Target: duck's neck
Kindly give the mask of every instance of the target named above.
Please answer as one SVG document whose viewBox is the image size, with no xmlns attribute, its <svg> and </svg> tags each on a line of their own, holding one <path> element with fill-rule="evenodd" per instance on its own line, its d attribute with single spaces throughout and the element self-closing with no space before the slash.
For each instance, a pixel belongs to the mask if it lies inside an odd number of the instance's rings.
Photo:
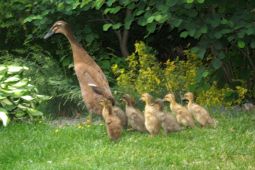
<svg viewBox="0 0 255 170">
<path fill-rule="evenodd" d="M 148 105 L 152 104 L 152 100 L 150 99 L 149 99 L 145 101 L 146 105 Z"/>
<path fill-rule="evenodd" d="M 173 108 L 173 106 L 174 108 L 177 104 L 175 100 L 172 100 L 170 103 L 170 107 L 172 111 Z"/>
<path fill-rule="evenodd" d="M 193 102 L 192 100 L 188 100 L 188 105 L 187 106 L 188 108 L 191 107 L 191 106 Z"/>
<path fill-rule="evenodd" d="M 85 50 L 77 40 L 74 36 L 70 30 L 67 30 L 64 34 L 68 40 L 71 46 L 72 51 L 73 55 L 74 62 L 79 62 L 80 60 L 84 60 L 81 58 L 89 56 L 87 55 L 80 55 L 83 54 L 87 54 L 87 52 Z"/>
</svg>

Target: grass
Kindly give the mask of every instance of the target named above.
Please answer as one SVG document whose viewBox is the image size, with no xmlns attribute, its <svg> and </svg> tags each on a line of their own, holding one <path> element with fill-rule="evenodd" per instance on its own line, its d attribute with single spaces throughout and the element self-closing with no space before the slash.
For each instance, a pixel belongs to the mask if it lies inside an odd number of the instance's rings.
<svg viewBox="0 0 255 170">
<path fill-rule="evenodd" d="M 62 170 L 89 169 L 117 170 L 126 169 L 138 170 L 147 169 L 211 169 L 255 169 L 255 125 L 254 114 L 241 113 L 234 116 L 229 114 L 216 117 L 219 122 L 217 129 L 209 128 L 202 129 L 200 128 L 190 129 L 177 133 L 166 136 L 162 134 L 153 138 L 138 132 L 125 132 L 119 142 L 114 143 L 108 140 L 104 126 L 100 125 L 86 126 L 68 126 L 60 128 L 47 123 L 27 124 L 15 123 L 11 124 L 6 128 L 0 127 L 0 169 L 41 170 L 45 170 L 58 169 Z"/>
</svg>

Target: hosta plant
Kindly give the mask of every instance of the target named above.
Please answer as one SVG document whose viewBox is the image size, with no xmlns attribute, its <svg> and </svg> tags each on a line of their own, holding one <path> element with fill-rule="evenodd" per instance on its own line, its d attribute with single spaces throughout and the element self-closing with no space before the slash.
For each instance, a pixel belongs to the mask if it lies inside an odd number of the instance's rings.
<svg viewBox="0 0 255 170">
<path fill-rule="evenodd" d="M 43 101 L 49 100 L 49 96 L 39 95 L 38 91 L 35 86 L 30 83 L 32 81 L 27 77 L 25 77 L 25 73 L 30 69 L 24 66 L 2 65 L 0 65 L 0 108 L 1 112 L 5 113 L 9 117 L 16 119 L 30 119 L 41 118 L 44 114 L 35 108 Z"/>
</svg>

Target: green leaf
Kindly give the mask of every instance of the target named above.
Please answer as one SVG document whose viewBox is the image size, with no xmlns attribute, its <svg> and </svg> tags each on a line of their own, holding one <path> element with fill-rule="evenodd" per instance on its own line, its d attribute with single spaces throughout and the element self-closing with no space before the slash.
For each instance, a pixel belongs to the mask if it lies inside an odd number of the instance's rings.
<svg viewBox="0 0 255 170">
<path fill-rule="evenodd" d="M 23 67 L 19 66 L 8 66 L 8 74 L 12 74 L 21 73 L 19 72 L 23 71 Z"/>
<path fill-rule="evenodd" d="M 112 24 L 112 28 L 115 30 L 119 29 L 122 25 L 121 23 L 117 23 L 113 25 Z"/>
<path fill-rule="evenodd" d="M 186 0 L 187 3 L 193 3 L 194 0 Z"/>
<path fill-rule="evenodd" d="M 175 19 L 170 23 L 175 27 L 179 27 L 183 21 L 182 19 Z"/>
<path fill-rule="evenodd" d="M 197 54 L 200 59 L 203 59 L 204 57 L 204 55 L 206 51 L 206 49 L 204 48 L 193 47 L 191 50 L 193 53 Z"/>
<path fill-rule="evenodd" d="M 16 83 L 11 85 L 13 87 L 18 88 L 26 86 L 28 83 L 28 79 L 22 79 L 22 80 Z"/>
<path fill-rule="evenodd" d="M 177 4 L 178 0 L 167 0 L 166 3 L 166 4 L 168 7 L 172 7 Z"/>
<path fill-rule="evenodd" d="M 111 8 L 107 8 L 104 10 L 104 14 L 109 14 L 107 13 L 114 14 L 118 13 L 121 9 L 121 7 L 119 6 Z"/>
<path fill-rule="evenodd" d="M 222 63 L 218 58 L 214 58 L 212 62 L 212 64 L 215 70 L 216 68 L 216 70 L 219 69 L 221 67 Z"/>
<path fill-rule="evenodd" d="M 0 65 L 0 73 L 2 73 L 6 71 L 7 69 L 7 67 L 2 65 Z"/>
<path fill-rule="evenodd" d="M 154 16 L 151 16 L 147 18 L 147 24 L 149 24 L 153 22 L 154 20 Z"/>
<path fill-rule="evenodd" d="M 245 42 L 241 40 L 238 40 L 237 44 L 239 48 L 244 48 L 245 46 Z"/>
<path fill-rule="evenodd" d="M 186 38 L 188 36 L 188 32 L 187 31 L 183 31 L 180 35 L 181 38 Z"/>
<path fill-rule="evenodd" d="M 156 28 L 157 23 L 156 25 L 156 23 L 150 23 L 152 24 L 148 24 L 146 28 L 149 33 L 149 34 L 154 32 Z"/>
<path fill-rule="evenodd" d="M 3 82 L 7 83 L 20 81 L 20 79 L 18 75 L 14 75 L 16 76 L 9 77 Z"/>
<path fill-rule="evenodd" d="M 203 4 L 205 0 L 197 0 L 197 2 L 202 4 L 202 2 Z"/>
<path fill-rule="evenodd" d="M 29 108 L 27 108 L 26 111 L 27 111 L 29 115 L 33 116 L 37 116 L 35 117 L 39 116 L 43 116 L 43 113 L 35 109 Z"/>
<path fill-rule="evenodd" d="M 21 96 L 21 98 L 27 101 L 31 101 L 35 99 L 31 96 L 27 95 L 24 96 Z"/>
<path fill-rule="evenodd" d="M 209 72 L 208 71 L 204 71 L 202 74 L 202 77 L 205 78 L 209 75 Z"/>
<path fill-rule="evenodd" d="M 49 100 L 52 98 L 52 97 L 44 95 L 36 95 L 38 99 L 39 98 L 41 100 L 46 100 L 44 101 Z"/>
<path fill-rule="evenodd" d="M 112 28 L 112 24 L 110 23 L 106 23 L 108 24 L 104 24 L 103 27 L 103 31 L 108 31 L 111 26 Z"/>
</svg>

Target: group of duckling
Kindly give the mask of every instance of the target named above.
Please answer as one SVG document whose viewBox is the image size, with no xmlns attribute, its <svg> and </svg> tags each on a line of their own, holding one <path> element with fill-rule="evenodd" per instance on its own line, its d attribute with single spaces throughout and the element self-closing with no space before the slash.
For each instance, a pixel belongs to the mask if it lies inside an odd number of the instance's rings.
<svg viewBox="0 0 255 170">
<path fill-rule="evenodd" d="M 111 140 L 116 140 L 120 138 L 123 128 L 127 128 L 128 126 L 135 130 L 142 132 L 149 132 L 152 137 L 160 133 L 160 129 L 162 128 L 166 134 L 183 130 L 186 126 L 191 128 L 195 127 L 195 121 L 199 123 L 203 127 L 210 125 L 215 127 L 216 123 L 215 119 L 211 118 L 209 112 L 203 107 L 193 102 L 194 96 L 192 92 L 187 92 L 182 98 L 189 101 L 186 107 L 176 102 L 174 94 L 170 93 L 165 96 L 164 99 L 158 99 L 154 100 L 152 96 L 148 93 L 142 94 L 140 100 L 145 101 L 144 114 L 139 109 L 135 107 L 135 102 L 133 97 L 127 94 L 124 95 L 121 100 L 125 103 L 125 112 L 118 107 L 113 105 L 112 101 L 105 99 L 101 100 L 100 103 L 102 106 L 102 115 L 104 119 L 108 135 Z M 170 109 L 174 114 L 167 112 L 163 110 L 164 105 L 164 101 L 170 102 Z"/>
</svg>

